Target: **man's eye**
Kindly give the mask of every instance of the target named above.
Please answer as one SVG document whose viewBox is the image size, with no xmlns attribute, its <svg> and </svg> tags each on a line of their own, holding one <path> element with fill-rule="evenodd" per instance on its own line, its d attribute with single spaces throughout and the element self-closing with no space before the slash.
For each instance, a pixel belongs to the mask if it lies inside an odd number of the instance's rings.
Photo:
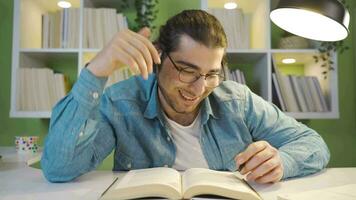
<svg viewBox="0 0 356 200">
<path fill-rule="evenodd" d="M 216 77 L 220 75 L 217 73 L 210 73 L 212 74 L 207 74 L 207 77 Z"/>
<path fill-rule="evenodd" d="M 181 70 L 185 73 L 190 74 L 195 74 L 196 72 L 196 71 L 184 69 L 185 70 Z"/>
</svg>

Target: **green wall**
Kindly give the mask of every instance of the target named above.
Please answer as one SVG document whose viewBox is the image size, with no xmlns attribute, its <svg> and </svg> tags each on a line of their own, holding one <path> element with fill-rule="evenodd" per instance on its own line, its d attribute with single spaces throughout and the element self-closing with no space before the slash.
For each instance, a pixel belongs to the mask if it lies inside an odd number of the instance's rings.
<svg viewBox="0 0 356 200">
<path fill-rule="evenodd" d="M 356 85 L 355 77 L 356 73 L 355 66 L 356 68 L 356 48 L 354 40 L 356 37 L 356 33 L 352 31 L 352 24 L 351 27 L 351 34 L 345 41 L 347 45 L 352 48 L 339 56 L 339 85 L 340 119 L 334 120 L 307 120 L 302 122 L 319 132 L 323 137 L 331 150 L 331 161 L 328 167 L 345 167 L 356 166 Z M 12 30 L 13 5 L 13 1 L 0 1 L 0 25 L 1 29 L 0 34 L 0 146 L 6 146 L 13 145 L 14 135 L 38 135 L 41 139 L 41 145 L 47 132 L 49 121 L 48 119 L 25 119 L 9 118 L 10 100 L 11 68 Z M 191 8 L 199 8 L 199 0 L 160 0 L 158 5 L 159 13 L 156 24 L 160 25 L 169 17 L 184 9 Z M 352 11 L 349 13 L 355 13 L 355 2 L 351 0 L 347 1 L 352 4 Z M 355 28 L 356 23 L 352 22 Z"/>
</svg>

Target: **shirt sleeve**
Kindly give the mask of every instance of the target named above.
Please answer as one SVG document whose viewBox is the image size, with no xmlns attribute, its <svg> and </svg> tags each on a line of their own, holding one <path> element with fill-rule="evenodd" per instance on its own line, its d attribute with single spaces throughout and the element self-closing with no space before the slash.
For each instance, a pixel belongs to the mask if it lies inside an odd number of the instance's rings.
<svg viewBox="0 0 356 200">
<path fill-rule="evenodd" d="M 248 127 L 255 141 L 264 140 L 266 141 L 279 150 L 284 170 L 283 179 L 301 176 L 317 172 L 323 168 L 328 164 L 330 157 L 330 153 L 326 144 L 319 134 L 315 131 L 298 122 L 293 118 L 286 115 L 275 106 L 253 93 L 246 87 L 246 97 L 245 118 Z"/>
<path fill-rule="evenodd" d="M 113 106 L 109 99 L 103 92 L 104 86 L 107 79 L 95 77 L 90 71 L 84 68 L 81 73 L 79 78 L 68 95 L 58 102 L 52 111 L 50 122 L 49 132 L 45 142 L 43 155 L 41 161 L 41 167 L 46 178 L 51 182 L 64 182 L 69 181 L 97 167 L 111 152 L 115 145 L 115 139 L 112 127 L 108 122 L 106 116 L 102 110 L 111 110 L 107 107 Z"/>
</svg>

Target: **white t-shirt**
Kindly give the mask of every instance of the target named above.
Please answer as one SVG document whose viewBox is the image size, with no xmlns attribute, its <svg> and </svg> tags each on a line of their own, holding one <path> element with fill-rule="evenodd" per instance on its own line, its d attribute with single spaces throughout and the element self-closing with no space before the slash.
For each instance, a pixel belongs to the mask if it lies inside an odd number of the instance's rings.
<svg viewBox="0 0 356 200">
<path fill-rule="evenodd" d="M 209 168 L 201 148 L 200 140 L 200 136 L 202 132 L 201 127 L 201 118 L 200 112 L 195 120 L 191 124 L 187 126 L 183 126 L 170 119 L 165 115 L 164 115 L 168 123 L 176 148 L 176 155 L 175 162 L 172 168 L 179 170 L 185 170 L 191 168 Z"/>
</svg>

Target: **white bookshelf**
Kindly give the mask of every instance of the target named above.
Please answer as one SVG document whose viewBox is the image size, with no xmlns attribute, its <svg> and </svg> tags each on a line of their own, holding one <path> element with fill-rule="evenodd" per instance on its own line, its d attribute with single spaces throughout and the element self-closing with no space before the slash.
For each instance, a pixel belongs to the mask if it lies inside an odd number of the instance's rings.
<svg viewBox="0 0 356 200">
<path fill-rule="evenodd" d="M 318 53 L 318 49 L 274 49 L 272 46 L 271 27 L 272 23 L 269 18 L 270 9 L 276 6 L 279 1 L 273 0 L 235 0 L 238 6 L 246 14 L 251 16 L 250 27 L 250 48 L 246 49 L 227 49 L 227 54 L 229 66 L 238 65 L 236 66 L 247 65 L 251 68 L 246 71 L 252 70 L 248 78 L 253 78 L 253 84 L 249 84 L 247 79 L 247 85 L 256 93 L 266 100 L 273 103 L 272 98 L 273 95 L 272 90 L 273 85 L 272 80 L 272 57 L 279 66 L 283 57 L 294 57 L 298 61 L 295 63 L 304 66 L 304 75 L 317 77 L 320 83 L 327 102 L 329 111 L 325 112 L 284 112 L 288 115 L 297 119 L 334 119 L 339 118 L 339 111 L 337 67 L 337 55 L 332 55 L 332 61 L 336 64 L 333 66 L 336 70 L 330 71 L 326 80 L 323 78 L 320 65 L 315 63 L 312 56 Z M 222 8 L 225 1 L 217 0 L 201 0 L 201 9 L 208 10 L 211 8 Z"/>
<path fill-rule="evenodd" d="M 24 67 L 48 67 L 49 61 L 64 60 L 69 61 L 73 66 L 78 76 L 83 66 L 87 62 L 100 51 L 100 48 L 83 48 L 83 40 L 84 8 L 97 8 L 101 7 L 118 8 L 118 0 L 69 0 L 74 8 L 79 8 L 80 15 L 79 22 L 79 44 L 78 48 L 41 48 L 42 26 L 41 15 L 49 11 L 55 11 L 60 9 L 56 4 L 57 0 L 14 0 L 13 33 L 12 66 L 11 100 L 10 117 L 23 118 L 49 118 L 51 114 L 51 110 L 41 111 L 27 111 L 17 110 L 16 100 L 17 88 L 17 69 Z M 287 54 L 312 54 L 316 53 L 316 49 L 273 49 L 271 38 L 271 22 L 269 18 L 270 9 L 276 4 L 276 0 L 235 0 L 238 4 L 251 18 L 250 48 L 240 49 L 227 49 L 228 58 L 230 65 L 245 65 L 253 69 L 247 69 L 249 72 L 247 76 L 250 80 L 250 88 L 255 92 L 266 100 L 272 103 L 272 56 Z M 285 113 L 298 119 L 330 119 L 339 117 L 338 102 L 337 71 L 337 65 L 334 70 L 329 75 L 329 79 L 325 81 L 324 86 L 330 106 L 330 112 L 314 113 Z M 223 8 L 222 0 L 201 0 L 201 8 L 205 10 L 209 8 Z M 338 58 L 334 55 L 334 62 Z"/>
</svg>

